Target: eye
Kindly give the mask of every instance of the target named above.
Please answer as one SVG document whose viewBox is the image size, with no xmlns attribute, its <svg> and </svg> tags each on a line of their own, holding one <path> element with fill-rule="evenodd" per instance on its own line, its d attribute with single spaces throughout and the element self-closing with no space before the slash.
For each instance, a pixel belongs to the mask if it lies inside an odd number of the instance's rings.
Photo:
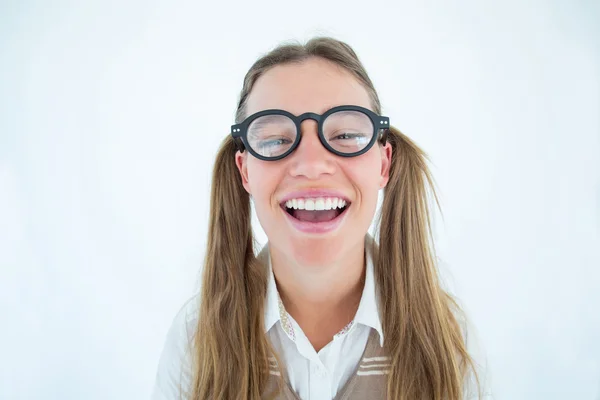
<svg viewBox="0 0 600 400">
<path fill-rule="evenodd" d="M 365 135 L 361 133 L 352 133 L 346 132 L 341 134 L 340 134 L 332 138 L 334 140 L 341 139 L 339 140 L 355 139 L 364 137 Z"/>
<path fill-rule="evenodd" d="M 341 144 L 354 143 L 363 143 L 370 140 L 369 135 L 362 133 L 346 132 L 338 134 L 334 134 L 329 141 L 335 141 Z"/>
<path fill-rule="evenodd" d="M 291 143 L 290 139 L 284 138 L 277 138 L 275 139 L 269 139 L 261 140 L 260 145 L 261 148 L 264 148 L 276 146 L 283 146 Z"/>
</svg>

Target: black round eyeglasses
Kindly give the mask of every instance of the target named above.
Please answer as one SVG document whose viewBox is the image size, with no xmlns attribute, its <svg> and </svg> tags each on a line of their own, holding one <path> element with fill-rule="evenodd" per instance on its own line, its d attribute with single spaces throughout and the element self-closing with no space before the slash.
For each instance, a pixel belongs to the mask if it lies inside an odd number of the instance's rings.
<svg viewBox="0 0 600 400">
<path fill-rule="evenodd" d="M 281 159 L 292 153 L 297 147 L 301 140 L 301 123 L 307 119 L 315 120 L 318 125 L 318 135 L 321 142 L 326 149 L 335 154 L 344 157 L 352 157 L 360 155 L 368 151 L 378 139 L 385 145 L 390 124 L 388 117 L 381 116 L 366 108 L 353 105 L 342 105 L 330 109 L 321 115 L 309 112 L 298 116 L 284 110 L 276 109 L 264 110 L 251 115 L 242 122 L 231 127 L 231 133 L 240 151 L 247 149 L 254 157 L 267 161 L 273 161 Z"/>
</svg>

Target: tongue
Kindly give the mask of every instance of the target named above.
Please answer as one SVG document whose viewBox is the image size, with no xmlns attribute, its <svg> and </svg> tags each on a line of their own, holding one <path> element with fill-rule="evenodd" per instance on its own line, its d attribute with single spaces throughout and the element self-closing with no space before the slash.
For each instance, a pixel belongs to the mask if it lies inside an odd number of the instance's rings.
<svg viewBox="0 0 600 400">
<path fill-rule="evenodd" d="M 311 211 L 303 210 L 297 210 L 297 209 L 293 211 L 293 216 L 297 219 L 301 221 L 310 222 L 324 222 L 329 221 L 335 218 L 339 215 L 341 210 L 336 209 L 328 210 Z"/>
</svg>

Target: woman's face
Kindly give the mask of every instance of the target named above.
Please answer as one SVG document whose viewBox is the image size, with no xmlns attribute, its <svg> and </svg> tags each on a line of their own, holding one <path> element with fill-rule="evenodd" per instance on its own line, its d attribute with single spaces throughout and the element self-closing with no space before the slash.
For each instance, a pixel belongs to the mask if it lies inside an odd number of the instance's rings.
<svg viewBox="0 0 600 400">
<path fill-rule="evenodd" d="M 329 152 L 320 142 L 317 131 L 317 121 L 305 120 L 301 126 L 301 142 L 294 152 L 279 161 L 265 161 L 255 158 L 247 151 L 236 153 L 236 161 L 244 186 L 254 200 L 257 216 L 269 240 L 270 245 L 302 265 L 328 265 L 361 244 L 372 222 L 377 203 L 378 191 L 386 185 L 391 159 L 391 145 L 374 144 L 368 152 L 355 157 L 342 157 Z M 372 109 L 368 93 L 361 83 L 347 71 L 328 61 L 318 58 L 312 58 L 300 63 L 291 63 L 274 67 L 260 77 L 255 84 L 247 100 L 247 115 L 266 109 L 282 109 L 297 115 L 309 112 L 321 114 L 333 107 L 341 105 L 356 105 Z M 303 199 L 306 208 L 312 208 L 308 203 L 320 204 L 320 197 L 326 208 L 335 206 L 336 198 L 345 200 L 345 207 L 330 210 L 294 210 L 286 207 L 286 202 L 290 197 L 300 204 Z"/>
</svg>

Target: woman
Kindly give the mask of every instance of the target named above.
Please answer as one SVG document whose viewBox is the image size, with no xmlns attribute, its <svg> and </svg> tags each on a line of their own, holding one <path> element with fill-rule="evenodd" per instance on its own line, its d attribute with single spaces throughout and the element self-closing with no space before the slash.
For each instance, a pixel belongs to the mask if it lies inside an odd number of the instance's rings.
<svg viewBox="0 0 600 400">
<path fill-rule="evenodd" d="M 476 381 L 473 362 L 467 351 L 459 308 L 438 282 L 430 229 L 428 194 L 435 195 L 424 152 L 381 115 L 379 99 L 371 81 L 354 51 L 347 44 L 330 38 L 314 38 L 305 45 L 282 45 L 258 60 L 245 77 L 235 121 L 216 158 L 211 197 L 211 214 L 201 293 L 186 304 L 174 320 L 161 358 L 154 393 L 155 399 L 423 399 L 464 399 L 470 381 Z M 251 225 L 250 198 L 269 242 L 256 256 Z M 381 188 L 385 192 L 377 223 L 377 241 L 368 234 Z"/>
</svg>

